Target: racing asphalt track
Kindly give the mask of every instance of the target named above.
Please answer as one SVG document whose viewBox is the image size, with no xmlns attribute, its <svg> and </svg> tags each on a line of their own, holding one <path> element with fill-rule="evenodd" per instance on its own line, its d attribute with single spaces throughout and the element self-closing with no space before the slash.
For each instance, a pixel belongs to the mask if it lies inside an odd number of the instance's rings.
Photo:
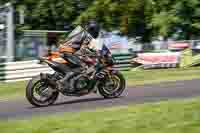
<svg viewBox="0 0 200 133">
<path fill-rule="evenodd" d="M 29 104 L 25 98 L 17 99 L 19 100 L 4 101 L 0 101 L 0 120 L 3 119 L 3 120 L 8 119 L 25 119 L 34 116 L 38 116 L 46 114 L 52 114 L 68 112 L 77 112 L 81 111 L 94 110 L 98 108 L 106 108 L 110 107 L 127 105 L 132 104 L 138 104 L 148 102 L 152 102 L 163 101 L 171 99 L 180 99 L 192 97 L 196 97 L 200 96 L 200 79 L 195 79 L 197 80 L 180 81 L 174 82 L 169 82 L 157 84 L 138 86 L 127 87 L 126 91 L 125 92 L 121 98 L 113 99 L 103 99 L 101 96 L 94 94 L 78 98 L 64 97 L 61 96 L 57 102 L 57 103 L 52 106 L 40 108 L 36 108 Z"/>
</svg>

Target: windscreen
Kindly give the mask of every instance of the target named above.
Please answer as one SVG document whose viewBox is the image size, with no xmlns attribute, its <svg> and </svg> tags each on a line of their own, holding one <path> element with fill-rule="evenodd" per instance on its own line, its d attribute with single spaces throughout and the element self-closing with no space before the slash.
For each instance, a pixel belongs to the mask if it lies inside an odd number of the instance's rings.
<svg viewBox="0 0 200 133">
<path fill-rule="evenodd" d="M 77 26 L 68 36 L 67 38 L 69 39 L 72 38 L 80 33 L 84 31 L 82 27 L 81 26 Z"/>
</svg>

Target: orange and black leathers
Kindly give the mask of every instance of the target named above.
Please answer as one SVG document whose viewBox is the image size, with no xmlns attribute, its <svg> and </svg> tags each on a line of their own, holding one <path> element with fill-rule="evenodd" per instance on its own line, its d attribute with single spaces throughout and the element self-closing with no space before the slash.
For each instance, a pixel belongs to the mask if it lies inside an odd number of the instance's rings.
<svg viewBox="0 0 200 133">
<path fill-rule="evenodd" d="M 64 45 L 63 45 L 59 48 L 59 52 L 60 52 L 62 56 L 61 57 L 73 64 L 73 67 L 81 67 L 81 60 L 77 54 L 76 56 L 77 51 L 79 51 L 81 49 L 82 45 L 87 45 L 84 42 L 87 37 L 87 36 L 88 35 L 83 32 L 76 35 L 76 36 L 64 43 Z"/>
</svg>

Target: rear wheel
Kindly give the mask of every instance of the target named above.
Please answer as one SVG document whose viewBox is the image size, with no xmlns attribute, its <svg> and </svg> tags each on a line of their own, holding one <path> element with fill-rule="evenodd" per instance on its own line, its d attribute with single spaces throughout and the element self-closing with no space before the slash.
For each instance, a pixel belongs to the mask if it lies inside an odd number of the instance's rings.
<svg viewBox="0 0 200 133">
<path fill-rule="evenodd" d="M 109 76 L 111 77 L 107 77 L 102 81 L 101 82 L 99 85 L 98 90 L 99 88 L 99 93 L 106 98 L 115 98 L 120 97 L 123 92 L 124 92 L 126 85 L 125 79 L 121 73 L 119 72 L 115 73 L 114 73 Z"/>
<path fill-rule="evenodd" d="M 38 77 L 35 77 L 31 80 L 29 82 L 26 88 L 26 97 L 29 102 L 33 105 L 38 107 L 47 106 L 53 104 L 57 99 L 59 95 L 59 92 L 56 90 L 51 86 L 46 83 L 45 80 L 41 80 L 40 77 L 41 76 L 36 76 Z"/>
</svg>

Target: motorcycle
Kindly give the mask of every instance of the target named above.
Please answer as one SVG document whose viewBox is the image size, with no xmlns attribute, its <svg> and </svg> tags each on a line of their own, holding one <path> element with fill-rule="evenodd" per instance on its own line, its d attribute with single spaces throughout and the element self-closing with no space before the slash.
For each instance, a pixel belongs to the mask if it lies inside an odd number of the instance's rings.
<svg viewBox="0 0 200 133">
<path fill-rule="evenodd" d="M 110 55 L 109 49 L 106 49 L 106 46 L 104 46 L 105 50 L 103 51 L 105 55 L 99 55 L 94 52 L 87 52 L 87 51 L 83 54 L 77 55 L 81 61 L 78 63 L 71 59 L 76 57 L 73 54 L 73 50 L 71 47 L 67 47 L 72 43 L 77 42 L 77 39 L 80 40 L 80 36 L 84 39 L 80 42 L 87 42 L 91 43 L 93 39 L 89 33 L 81 27 L 79 27 L 74 30 L 69 35 L 67 39 L 64 44 L 59 47 L 59 52 L 51 52 L 47 57 L 43 57 L 39 58 L 40 62 L 46 63 L 50 67 L 54 70 L 54 73 L 40 73 L 40 75 L 33 77 L 28 83 L 26 89 L 26 97 L 29 102 L 33 105 L 39 107 L 52 105 L 57 99 L 60 93 L 66 96 L 74 96 L 78 97 L 90 94 L 91 93 L 97 93 L 97 92 L 105 98 L 115 98 L 120 97 L 125 89 L 126 83 L 124 78 L 120 71 L 114 69 L 113 67 L 114 65 L 112 56 L 110 56 L 112 60 L 111 62 L 105 60 L 109 53 Z M 65 79 L 65 87 L 60 87 L 59 81 Z M 97 61 L 103 66 L 97 69 L 95 65 Z M 64 57 L 62 53 L 63 50 L 67 53 Z M 80 64 L 82 64 L 84 67 L 80 67 Z"/>
</svg>

